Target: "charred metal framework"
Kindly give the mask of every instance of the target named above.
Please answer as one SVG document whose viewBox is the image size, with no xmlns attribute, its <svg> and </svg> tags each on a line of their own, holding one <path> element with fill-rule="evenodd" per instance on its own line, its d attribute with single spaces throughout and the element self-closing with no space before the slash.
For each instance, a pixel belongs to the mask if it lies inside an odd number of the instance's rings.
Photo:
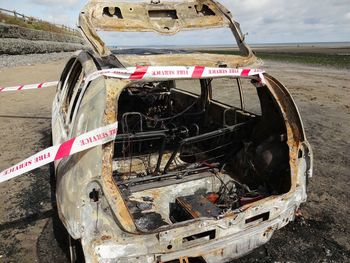
<svg viewBox="0 0 350 263">
<path fill-rule="evenodd" d="M 57 205 L 60 217 L 71 236 L 81 242 L 86 262 L 194 262 L 225 262 L 243 255 L 268 241 L 275 230 L 281 228 L 293 219 L 300 204 L 306 200 L 306 181 L 312 174 L 312 151 L 305 137 L 301 120 L 294 102 L 287 90 L 281 83 L 265 73 L 266 85 L 261 86 L 253 77 L 248 86 L 243 86 L 240 78 L 217 78 L 218 84 L 213 86 L 213 79 L 181 80 L 175 78 L 163 79 L 147 79 L 140 81 L 101 77 L 84 86 L 84 77 L 101 68 L 130 66 L 135 64 L 156 65 L 248 66 L 256 62 L 255 56 L 245 44 L 241 33 L 228 11 L 215 1 L 207 0 L 168 2 L 153 0 L 147 3 L 92 1 L 85 7 L 80 16 L 80 27 L 95 51 L 77 53 L 67 64 L 62 74 L 53 107 L 53 142 L 56 144 L 90 130 L 119 121 L 118 135 L 115 141 L 69 157 L 55 163 L 57 186 Z M 231 28 L 244 56 L 226 56 L 203 54 L 113 55 L 97 36 L 96 29 L 123 31 L 154 31 L 164 34 L 173 34 L 181 30 L 203 27 L 220 27 L 227 25 Z M 240 95 L 235 106 L 214 100 L 213 91 L 225 91 L 235 87 Z M 256 113 L 245 109 L 249 102 L 243 95 L 249 90 L 255 91 L 262 112 Z M 193 84 L 196 80 L 199 89 L 193 93 Z"/>
<path fill-rule="evenodd" d="M 175 200 L 188 199 L 195 200 L 208 198 L 206 206 L 215 208 L 213 213 L 207 211 L 206 217 L 218 217 L 223 216 L 245 205 L 273 195 L 287 193 L 291 187 L 288 146 L 286 142 L 286 132 L 281 116 L 266 89 L 258 86 L 258 92 L 264 112 L 270 113 L 267 119 L 238 107 L 230 106 L 211 100 L 211 79 L 201 79 L 200 81 L 202 93 L 197 95 L 186 93 L 175 88 L 180 80 L 172 80 L 161 82 L 131 83 L 121 92 L 118 101 L 118 120 L 121 131 L 117 137 L 114 148 L 113 167 L 113 175 L 127 203 L 137 227 L 142 231 L 154 230 L 161 226 L 176 223 L 180 217 L 179 213 L 194 209 L 189 203 L 176 202 L 176 209 L 172 210 L 170 201 L 170 213 L 155 209 L 159 201 L 151 194 L 152 203 L 145 203 L 140 199 L 134 199 L 134 194 L 140 198 L 143 191 L 156 188 L 160 191 L 165 187 L 182 184 L 192 181 L 199 181 L 197 186 L 191 186 L 192 197 L 185 197 L 185 192 L 177 191 L 171 199 Z M 214 180 L 210 187 L 200 182 L 204 178 Z M 179 221 L 186 221 L 192 217 L 184 217 Z M 194 206 L 200 207 L 199 202 L 193 202 Z M 227 81 L 235 83 L 235 78 Z M 214 200 L 211 204 L 209 195 Z M 145 206 L 145 211 L 139 208 Z"/>
<path fill-rule="evenodd" d="M 246 45 L 240 26 L 232 17 L 231 12 L 216 1 L 212 0 L 153 1 L 138 3 L 127 1 L 120 1 L 114 2 L 108 1 L 92 0 L 80 13 L 78 25 L 82 33 L 98 55 L 104 57 L 112 54 L 103 41 L 96 32 L 100 30 L 106 31 L 127 32 L 156 32 L 165 35 L 172 35 L 184 30 L 216 28 L 229 27 L 230 28 L 243 57 L 235 56 L 219 56 L 207 55 L 205 59 L 201 55 L 179 56 L 174 56 L 179 65 L 187 65 L 191 57 L 193 65 L 204 63 L 209 66 L 207 62 L 211 61 L 216 64 L 225 62 L 226 66 L 238 66 L 242 64 L 251 64 L 256 62 L 256 58 L 249 46 Z M 151 57 L 138 57 L 136 63 L 144 62 L 150 65 L 152 60 L 157 65 L 162 65 L 165 61 L 169 66 L 169 61 L 163 56 Z M 126 66 L 130 63 L 134 63 L 130 57 L 125 58 L 127 59 L 120 61 Z M 212 61 L 212 59 L 221 59 L 218 61 Z M 202 62 L 198 64 L 197 60 Z M 200 61 L 201 57 L 204 61 Z"/>
</svg>

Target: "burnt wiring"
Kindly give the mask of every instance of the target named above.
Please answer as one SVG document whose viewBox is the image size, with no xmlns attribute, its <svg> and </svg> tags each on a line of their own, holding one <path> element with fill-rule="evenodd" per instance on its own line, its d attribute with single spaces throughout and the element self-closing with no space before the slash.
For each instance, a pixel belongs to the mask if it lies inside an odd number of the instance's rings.
<svg viewBox="0 0 350 263">
<path fill-rule="evenodd" d="M 263 196 L 261 193 L 256 190 L 251 190 L 248 186 L 237 181 L 233 179 L 226 182 L 223 181 L 219 174 L 218 169 L 214 169 L 214 174 L 217 179 L 222 183 L 217 193 L 218 197 L 216 204 L 219 208 L 222 208 L 226 211 L 230 211 L 239 208 L 242 204 L 242 198 L 246 197 L 249 198 L 255 198 Z M 220 169 L 223 171 L 223 168 Z"/>
<path fill-rule="evenodd" d="M 119 174 L 123 180 L 147 176 L 167 175 L 171 172 L 179 172 L 190 169 L 193 164 L 201 167 L 210 165 L 211 169 L 219 167 L 222 172 L 226 164 L 242 147 L 242 139 L 238 140 L 235 138 L 244 138 L 247 124 L 241 123 L 224 127 L 210 127 L 204 118 L 191 120 L 191 118 L 182 120 L 176 119 L 186 114 L 191 114 L 196 110 L 192 110 L 197 104 L 200 108 L 196 114 L 206 111 L 207 104 L 200 103 L 210 92 L 212 79 L 201 80 L 202 95 L 193 101 L 188 101 L 186 109 L 177 108 L 177 113 L 170 97 L 172 85 L 168 83 L 157 83 L 150 85 L 134 86 L 127 89 L 128 95 L 124 95 L 126 101 L 134 101 L 137 106 L 133 112 L 126 102 L 120 116 L 124 135 L 121 141 L 122 145 L 122 154 L 115 159 L 123 160 L 124 165 Z M 233 181 L 227 184 L 223 183 L 220 192 L 223 199 L 229 197 L 233 200 L 236 189 L 246 193 L 252 193 L 248 186 Z M 163 136 L 164 140 L 160 146 L 156 141 L 160 138 L 156 136 Z M 213 167 L 211 163 L 218 163 L 217 167 Z"/>
<path fill-rule="evenodd" d="M 142 113 L 139 113 L 146 119 L 152 121 L 156 124 L 160 122 L 169 121 L 167 120 L 172 120 L 179 117 L 184 114 L 192 108 L 197 102 L 198 101 L 194 101 L 193 103 L 184 110 L 181 112 L 175 115 L 169 117 L 163 118 L 158 118 L 150 117 Z"/>
<path fill-rule="evenodd" d="M 184 115 L 198 115 L 202 114 L 206 112 L 206 105 L 204 104 L 202 109 L 197 112 L 188 112 L 203 98 L 200 97 L 183 110 L 175 115 L 166 117 L 158 117 L 157 114 L 166 110 L 166 108 L 172 112 L 172 106 L 170 98 L 170 88 L 165 86 L 161 86 L 165 83 L 160 83 L 156 85 L 148 83 L 146 83 L 139 87 L 131 87 L 127 89 L 127 93 L 131 96 L 136 96 L 145 100 L 146 101 L 151 101 L 152 107 L 148 109 L 148 113 L 140 112 L 125 112 L 122 117 L 123 124 L 127 126 L 127 116 L 132 115 L 140 115 L 146 120 L 153 122 L 153 126 L 156 127 L 158 123 L 166 122 L 171 121 Z M 202 87 L 206 90 L 211 86 L 212 79 L 210 79 L 202 83 Z M 140 118 L 141 131 L 142 129 L 142 118 Z M 161 102 L 165 102 L 166 106 L 162 103 L 158 104 L 159 100 Z"/>
</svg>

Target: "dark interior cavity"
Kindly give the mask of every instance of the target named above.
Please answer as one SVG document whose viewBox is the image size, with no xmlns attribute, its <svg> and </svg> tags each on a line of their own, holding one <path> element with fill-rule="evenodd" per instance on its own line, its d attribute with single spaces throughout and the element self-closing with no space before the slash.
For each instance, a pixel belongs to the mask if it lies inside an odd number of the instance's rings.
<svg viewBox="0 0 350 263">
<path fill-rule="evenodd" d="M 249 112 L 240 105 L 229 105 L 213 99 L 213 90 L 212 79 L 201 80 L 184 80 L 149 82 L 145 83 L 134 82 L 121 92 L 117 105 L 119 132 L 115 144 L 113 160 L 113 175 L 124 195 L 128 197 L 128 206 L 140 229 L 145 231 L 153 230 L 165 225 L 201 217 L 219 217 L 229 210 L 234 210 L 242 206 L 262 199 L 268 196 L 282 194 L 288 192 L 291 186 L 289 162 L 289 150 L 286 141 L 286 128 L 278 106 L 266 87 L 254 87 L 254 79 L 245 89 L 254 90 L 260 104 L 261 114 Z M 220 81 L 216 80 L 215 91 L 219 96 L 222 88 L 223 100 L 230 102 L 230 94 L 225 89 L 242 89 L 241 83 L 235 79 L 224 79 L 220 88 Z M 180 190 L 168 194 L 166 202 L 152 193 L 156 190 L 161 194 L 172 186 L 176 187 Z M 204 214 L 203 206 L 208 208 Z M 153 222 L 158 217 L 157 223 Z M 230 87 L 225 86 L 232 83 Z"/>
</svg>

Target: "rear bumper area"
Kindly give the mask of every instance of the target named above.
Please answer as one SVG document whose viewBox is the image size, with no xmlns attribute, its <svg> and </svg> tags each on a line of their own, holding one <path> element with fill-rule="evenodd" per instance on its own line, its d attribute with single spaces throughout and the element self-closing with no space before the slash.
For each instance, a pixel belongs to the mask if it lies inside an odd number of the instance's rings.
<svg viewBox="0 0 350 263">
<path fill-rule="evenodd" d="M 129 256 L 124 255 L 120 257 L 107 259 L 100 256 L 97 260 L 98 262 L 137 263 L 158 263 L 175 262 L 184 263 L 191 262 L 191 258 L 200 258 L 204 260 L 203 262 L 212 263 L 223 263 L 241 257 L 269 241 L 274 231 L 285 226 L 289 222 L 294 220 L 295 212 L 299 205 L 299 202 L 285 209 L 271 220 L 257 217 L 253 222 L 247 222 L 247 219 L 244 220 L 246 225 L 244 229 L 234 224 L 235 219 L 231 219 L 232 225 L 230 226 L 225 218 L 223 223 L 220 219 L 216 224 L 205 225 L 205 221 L 199 223 L 194 230 L 198 233 L 209 232 L 208 229 L 212 229 L 216 233 L 217 237 L 201 236 L 197 239 L 189 241 L 183 242 L 184 238 L 178 238 L 187 236 L 186 232 L 183 232 L 187 227 L 162 232 L 157 235 L 160 247 L 165 247 L 170 252 L 156 253 L 140 253 L 139 255 Z M 136 244 L 133 245 L 129 243 L 133 251 L 142 251 L 142 248 L 138 249 Z M 145 250 L 152 251 L 158 249 L 154 247 Z"/>
<path fill-rule="evenodd" d="M 201 257 L 208 263 L 213 263 L 226 262 L 241 257 L 269 241 L 274 231 L 284 226 L 294 219 L 296 207 L 292 207 L 275 219 L 262 222 L 259 219 L 256 224 L 244 230 L 219 239 L 213 240 L 201 245 L 172 253 L 156 255 L 156 261 L 146 261 L 149 262 L 166 262 L 187 257 L 190 258 L 197 257 Z M 218 225 L 219 229 L 220 225 Z"/>
</svg>

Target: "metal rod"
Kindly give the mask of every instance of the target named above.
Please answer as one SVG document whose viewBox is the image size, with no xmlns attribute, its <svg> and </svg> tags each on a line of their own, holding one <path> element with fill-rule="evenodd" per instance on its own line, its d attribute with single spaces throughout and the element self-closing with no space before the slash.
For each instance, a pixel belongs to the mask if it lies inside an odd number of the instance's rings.
<svg viewBox="0 0 350 263">
<path fill-rule="evenodd" d="M 164 169 L 163 173 L 166 173 L 177 154 L 182 148 L 185 144 L 190 143 L 195 143 L 201 141 L 201 140 L 210 139 L 219 135 L 225 134 L 226 133 L 231 132 L 235 130 L 239 127 L 240 127 L 245 123 L 240 123 L 242 124 L 238 124 L 231 126 L 230 126 L 217 130 L 207 133 L 192 137 L 185 139 L 181 141 L 179 147 L 173 152 Z"/>
<path fill-rule="evenodd" d="M 238 89 L 239 91 L 240 99 L 241 109 L 244 110 L 245 110 L 244 96 L 243 93 L 242 86 L 240 78 L 235 79 L 237 80 Z"/>
<path fill-rule="evenodd" d="M 141 183 L 143 182 L 150 181 L 167 178 L 177 176 L 180 174 L 183 174 L 183 176 L 188 176 L 194 173 L 195 173 L 212 169 L 211 167 L 205 166 L 206 167 L 202 167 L 190 170 L 183 171 L 179 171 L 170 173 L 157 176 L 145 176 L 147 177 L 138 178 L 122 181 L 117 181 L 117 184 L 120 185 L 124 185 Z"/>
</svg>

